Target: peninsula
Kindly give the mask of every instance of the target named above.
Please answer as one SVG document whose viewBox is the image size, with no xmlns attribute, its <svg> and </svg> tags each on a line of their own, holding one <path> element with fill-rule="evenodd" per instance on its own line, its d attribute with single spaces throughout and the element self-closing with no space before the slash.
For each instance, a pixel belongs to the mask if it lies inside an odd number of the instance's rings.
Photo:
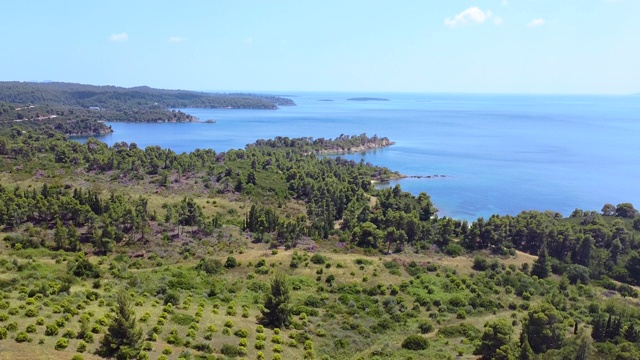
<svg viewBox="0 0 640 360">
<path fill-rule="evenodd" d="M 26 82 L 0 82 L 0 127 L 12 126 L 16 123 L 23 123 L 28 127 L 44 127 L 61 132 L 68 136 L 90 136 L 106 134 L 114 131 L 104 122 L 193 122 L 199 120 L 193 116 L 174 109 L 179 108 L 259 109 L 276 109 L 280 106 L 295 106 L 291 99 L 271 95 L 251 94 L 225 94 L 175 90 L 154 89 L 146 86 L 129 88 L 53 82 L 44 83 Z"/>
</svg>

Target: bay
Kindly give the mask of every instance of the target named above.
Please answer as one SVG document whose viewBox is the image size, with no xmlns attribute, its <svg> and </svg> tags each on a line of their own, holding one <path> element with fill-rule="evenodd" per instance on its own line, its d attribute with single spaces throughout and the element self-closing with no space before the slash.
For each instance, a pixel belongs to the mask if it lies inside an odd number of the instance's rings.
<svg viewBox="0 0 640 360">
<path fill-rule="evenodd" d="M 278 136 L 299 137 L 335 137 L 341 134 L 356 135 L 363 133 L 387 137 L 396 142 L 394 146 L 362 154 L 350 154 L 345 157 L 388 167 L 406 175 L 422 176 L 441 175 L 445 177 L 410 178 L 392 182 L 415 194 L 424 191 L 430 195 L 441 215 L 470 220 L 495 214 L 516 214 L 524 210 L 553 210 L 568 216 L 573 209 L 598 210 L 606 203 L 630 202 L 640 204 L 640 100 L 638 96 L 574 96 L 518 95 L 312 93 L 278 94 L 291 97 L 298 105 L 273 110 L 203 109 L 180 109 L 203 120 L 214 119 L 215 124 L 195 123 L 165 124 L 109 123 L 116 132 L 99 138 L 110 145 L 123 141 L 143 147 L 157 145 L 180 152 L 209 147 L 217 151 L 240 148 L 258 139 Z M 350 101 L 346 99 L 364 96 L 389 99 L 389 101 Z"/>
</svg>

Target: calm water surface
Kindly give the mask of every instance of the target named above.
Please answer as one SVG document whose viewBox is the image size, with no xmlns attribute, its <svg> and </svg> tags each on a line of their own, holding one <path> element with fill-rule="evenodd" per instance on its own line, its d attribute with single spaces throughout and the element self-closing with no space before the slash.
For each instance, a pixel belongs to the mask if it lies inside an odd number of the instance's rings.
<svg viewBox="0 0 640 360">
<path fill-rule="evenodd" d="M 363 159 L 374 164 L 386 166 L 407 175 L 446 175 L 436 179 L 406 179 L 398 181 L 402 188 L 416 194 L 422 191 L 429 193 L 442 215 L 471 220 L 496 213 L 514 215 L 524 210 L 553 210 L 568 215 L 574 209 L 599 210 L 604 203 L 631 202 L 640 205 L 640 98 L 631 96 L 569 96 L 382 94 L 303 93 L 287 94 L 299 105 L 275 110 L 239 110 L 181 109 L 204 120 L 215 119 L 217 123 L 159 124 L 111 123 L 115 133 L 99 138 L 110 145 L 119 141 L 134 142 L 143 147 L 154 145 L 171 148 L 177 152 L 189 151 L 199 148 L 212 148 L 219 151 L 242 147 L 260 138 L 272 138 L 276 136 L 303 137 L 335 137 L 341 134 L 362 134 L 385 136 L 397 143 L 392 147 L 363 154 L 351 154 L 346 157 L 356 160 Z M 351 97 L 368 95 L 390 99 L 383 102 L 358 102 L 345 100 Z"/>
</svg>

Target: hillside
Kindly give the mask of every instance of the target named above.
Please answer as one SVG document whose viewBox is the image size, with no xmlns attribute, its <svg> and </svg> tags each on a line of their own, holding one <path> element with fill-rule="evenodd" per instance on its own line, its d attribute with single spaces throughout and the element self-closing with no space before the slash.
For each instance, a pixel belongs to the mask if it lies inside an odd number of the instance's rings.
<svg viewBox="0 0 640 360">
<path fill-rule="evenodd" d="M 639 358 L 640 312 L 638 305 L 638 216 L 631 204 L 606 205 L 601 212 L 576 210 L 569 219 L 552 212 L 527 211 L 515 216 L 496 216 L 469 223 L 439 217 L 427 193 L 414 196 L 397 187 L 377 190 L 370 183 L 399 175 L 391 170 L 345 159 L 315 156 L 322 151 L 390 143 L 387 138 L 342 135 L 334 139 L 278 138 L 219 153 L 208 149 L 180 155 L 166 149 L 119 143 L 111 147 L 92 139 L 81 145 L 55 133 L 14 126 L 0 132 L 0 342 L 0 358 L 96 358 L 108 355 L 102 345 L 107 334 L 118 337 L 118 324 L 126 323 L 131 347 L 115 346 L 116 351 L 139 353 L 140 358 L 362 359 L 524 358 L 553 359 L 574 357 L 579 350 L 603 358 Z"/>
</svg>

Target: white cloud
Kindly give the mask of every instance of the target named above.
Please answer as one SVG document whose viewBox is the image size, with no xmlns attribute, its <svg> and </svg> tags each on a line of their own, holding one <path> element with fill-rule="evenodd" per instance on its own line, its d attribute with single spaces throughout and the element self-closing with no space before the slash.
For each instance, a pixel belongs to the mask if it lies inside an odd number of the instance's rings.
<svg viewBox="0 0 640 360">
<path fill-rule="evenodd" d="M 183 37 L 177 36 L 172 36 L 168 38 L 168 42 L 171 43 L 182 43 L 187 41 L 187 39 Z"/>
<path fill-rule="evenodd" d="M 544 19 L 540 18 L 535 18 L 537 19 L 534 19 L 530 22 L 527 25 L 527 27 L 531 28 L 543 26 L 544 25 L 546 21 Z"/>
<path fill-rule="evenodd" d="M 124 42 L 128 40 L 128 36 L 127 33 L 126 33 L 122 32 L 124 33 L 113 34 L 109 37 L 110 41 L 115 42 Z"/>
<path fill-rule="evenodd" d="M 482 24 L 488 19 L 492 17 L 492 12 L 488 10 L 484 11 L 476 7 L 471 7 L 458 14 L 452 18 L 445 18 L 444 23 L 449 27 L 454 28 L 458 26 L 463 26 L 469 23 L 473 23 Z"/>
<path fill-rule="evenodd" d="M 249 38 L 246 38 L 244 42 L 247 44 L 252 44 L 254 40 L 253 39 L 252 37 L 247 37 Z"/>
<path fill-rule="evenodd" d="M 493 20 L 494 24 L 500 26 L 498 25 L 502 25 L 504 21 L 502 17 L 498 16 L 495 16 Z"/>
</svg>

